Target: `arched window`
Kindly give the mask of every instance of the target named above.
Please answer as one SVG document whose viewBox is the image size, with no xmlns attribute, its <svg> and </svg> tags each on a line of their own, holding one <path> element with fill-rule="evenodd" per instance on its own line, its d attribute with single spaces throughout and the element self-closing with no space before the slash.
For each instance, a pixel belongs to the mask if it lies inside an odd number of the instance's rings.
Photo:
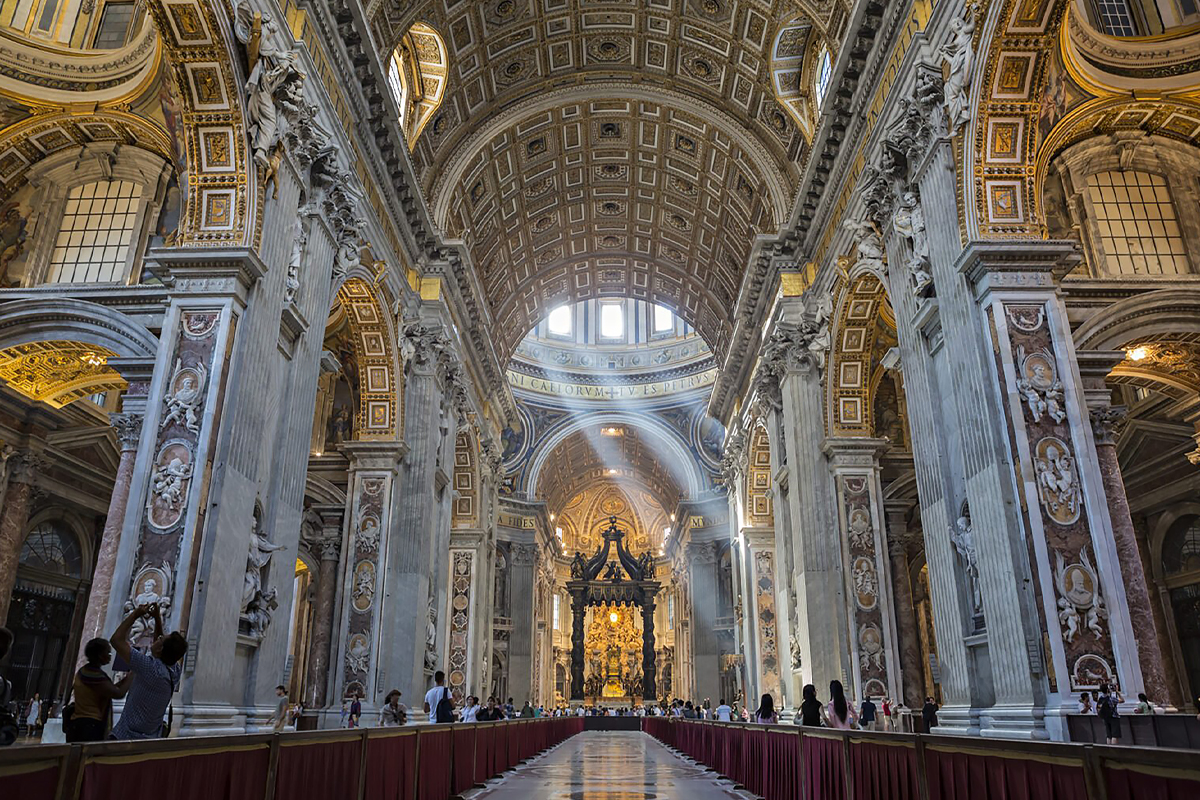
<svg viewBox="0 0 1200 800">
<path fill-rule="evenodd" d="M 822 104 L 830 84 L 832 69 L 832 55 L 827 45 L 823 45 L 817 57 L 814 73 L 814 93 L 815 103 L 818 109 Z"/>
<path fill-rule="evenodd" d="M 22 567 L 28 567 L 46 573 L 74 579 L 82 578 L 83 558 L 77 538 L 57 522 L 45 521 L 32 528 L 27 536 L 19 556 L 19 562 Z"/>
<path fill-rule="evenodd" d="M 399 110 L 400 125 L 411 150 L 425 126 L 431 120 L 444 99 L 448 80 L 448 59 L 447 50 L 441 37 L 431 26 L 417 22 L 410 29 L 393 52 L 388 65 L 388 81 Z"/>
<path fill-rule="evenodd" d="M 1191 572 L 1200 572 L 1200 516 L 1189 516 L 1176 521 L 1172 526 L 1164 539 L 1161 554 L 1163 573 L 1166 577 Z"/>
</svg>

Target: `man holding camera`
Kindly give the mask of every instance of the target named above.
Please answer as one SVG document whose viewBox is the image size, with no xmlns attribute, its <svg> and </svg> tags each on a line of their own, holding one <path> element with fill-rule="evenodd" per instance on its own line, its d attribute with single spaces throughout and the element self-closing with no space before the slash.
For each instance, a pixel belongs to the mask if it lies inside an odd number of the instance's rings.
<svg viewBox="0 0 1200 800">
<path fill-rule="evenodd" d="M 139 605 L 122 622 L 109 640 L 119 658 L 128 665 L 134 679 L 128 693 L 120 721 L 114 726 L 110 739 L 146 739 L 163 737 L 169 733 L 169 725 L 164 716 L 181 678 L 182 662 L 187 650 L 187 642 L 183 635 L 177 631 L 164 636 L 160 609 L 156 603 Z M 154 638 L 148 654 L 131 647 L 129 640 L 130 631 L 136 621 L 150 615 L 154 622 Z"/>
</svg>

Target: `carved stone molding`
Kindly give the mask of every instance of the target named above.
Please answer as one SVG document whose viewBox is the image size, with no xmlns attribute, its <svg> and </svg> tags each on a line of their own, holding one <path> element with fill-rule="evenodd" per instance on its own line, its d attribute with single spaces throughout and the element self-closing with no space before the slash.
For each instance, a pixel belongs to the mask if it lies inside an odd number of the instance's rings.
<svg viewBox="0 0 1200 800">
<path fill-rule="evenodd" d="M 142 424 L 142 415 L 130 413 L 114 413 L 110 415 L 110 424 L 115 430 L 121 451 L 137 450 Z"/>
<path fill-rule="evenodd" d="M 1099 445 L 1114 445 L 1125 423 L 1128 410 L 1125 406 L 1110 406 L 1090 407 L 1089 413 L 1095 441 Z"/>
</svg>

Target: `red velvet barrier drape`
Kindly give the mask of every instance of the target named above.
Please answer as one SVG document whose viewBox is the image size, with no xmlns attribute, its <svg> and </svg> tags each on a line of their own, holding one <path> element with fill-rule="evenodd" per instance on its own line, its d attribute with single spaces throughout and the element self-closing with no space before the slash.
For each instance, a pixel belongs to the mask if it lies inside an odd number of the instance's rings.
<svg viewBox="0 0 1200 800">
<path fill-rule="evenodd" d="M 477 732 L 474 771 L 474 783 L 482 784 L 493 775 L 493 753 L 496 728 L 492 724 L 481 724 Z"/>
<path fill-rule="evenodd" d="M 850 744 L 850 761 L 851 781 L 855 800 L 915 800 L 920 796 L 915 745 L 889 745 L 857 741 Z"/>
<path fill-rule="evenodd" d="M 1104 771 L 1108 800 L 1195 800 L 1200 797 L 1200 778 L 1190 780 L 1186 777 L 1149 774 L 1143 772 L 1106 766 Z"/>
<path fill-rule="evenodd" d="M 451 753 L 452 739 L 450 730 L 422 731 L 418 759 L 419 779 L 417 800 L 446 800 L 451 794 L 451 760 L 447 755 Z M 277 795 L 280 800 L 286 799 Z"/>
<path fill-rule="evenodd" d="M 5 795 L 20 799 L 29 798 L 50 798 L 54 796 L 58 783 L 61 765 L 57 762 L 49 766 L 40 767 L 26 770 L 23 765 L 20 771 L 0 771 L 0 786 L 4 787 Z"/>
<path fill-rule="evenodd" d="M 459 727 L 452 731 L 453 744 L 452 759 L 452 794 L 460 794 L 473 787 L 474 781 L 476 729 L 469 724 L 464 727 Z"/>
<path fill-rule="evenodd" d="M 1087 800 L 1083 767 L 1077 764 L 1030 758 L 1008 758 L 944 751 L 926 748 L 926 769 L 930 800 Z"/>
<path fill-rule="evenodd" d="M 265 795 L 270 754 L 267 744 L 218 752 L 179 753 L 160 758 L 142 756 L 124 763 L 118 760 L 102 759 L 85 764 L 80 796 L 81 800 L 111 800 L 115 798 L 136 798 L 159 797 L 174 800 L 210 800 L 215 797 L 224 800 L 261 800 Z M 29 799 L 54 797 L 52 790 L 44 794 L 11 794 L 15 798 Z"/>
<path fill-rule="evenodd" d="M 806 734 L 803 738 L 802 749 L 805 779 L 804 800 L 839 800 L 846 797 L 844 763 L 841 739 L 824 738 Z"/>
<path fill-rule="evenodd" d="M 753 793 L 760 796 L 764 794 L 763 787 L 765 775 L 766 730 L 762 728 L 751 728 L 746 730 L 744 742 L 745 748 L 743 759 L 745 775 L 741 782 Z"/>
<path fill-rule="evenodd" d="M 492 775 L 498 775 L 503 772 L 508 768 L 507 754 L 508 742 L 510 735 L 507 726 L 501 725 L 497 725 L 494 730 L 492 758 Z"/>
<path fill-rule="evenodd" d="M 417 734 L 374 737 L 368 739 L 367 752 L 368 766 L 366 774 L 365 800 L 414 800 L 417 740 Z"/>
<path fill-rule="evenodd" d="M 362 740 L 314 743 L 280 744 L 275 796 L 281 800 L 341 800 L 356 796 L 358 789 Z M 206 794 L 207 799 L 221 796 L 216 794 Z"/>
<path fill-rule="evenodd" d="M 773 730 L 767 733 L 765 766 L 766 778 L 762 794 L 768 800 L 796 800 L 800 797 L 801 783 L 800 737 L 793 733 Z"/>
</svg>

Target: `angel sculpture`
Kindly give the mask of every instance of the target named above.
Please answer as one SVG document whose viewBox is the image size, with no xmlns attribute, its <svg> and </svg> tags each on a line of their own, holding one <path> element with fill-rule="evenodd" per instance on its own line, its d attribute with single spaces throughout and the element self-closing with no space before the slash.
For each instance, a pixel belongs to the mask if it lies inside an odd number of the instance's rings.
<svg viewBox="0 0 1200 800">
<path fill-rule="evenodd" d="M 848 219 L 843 222 L 843 227 L 854 235 L 855 254 L 852 267 L 855 271 L 862 270 L 868 271 L 881 278 L 885 275 L 885 252 L 880 234 L 873 223 L 865 218 L 860 220 Z"/>
</svg>

